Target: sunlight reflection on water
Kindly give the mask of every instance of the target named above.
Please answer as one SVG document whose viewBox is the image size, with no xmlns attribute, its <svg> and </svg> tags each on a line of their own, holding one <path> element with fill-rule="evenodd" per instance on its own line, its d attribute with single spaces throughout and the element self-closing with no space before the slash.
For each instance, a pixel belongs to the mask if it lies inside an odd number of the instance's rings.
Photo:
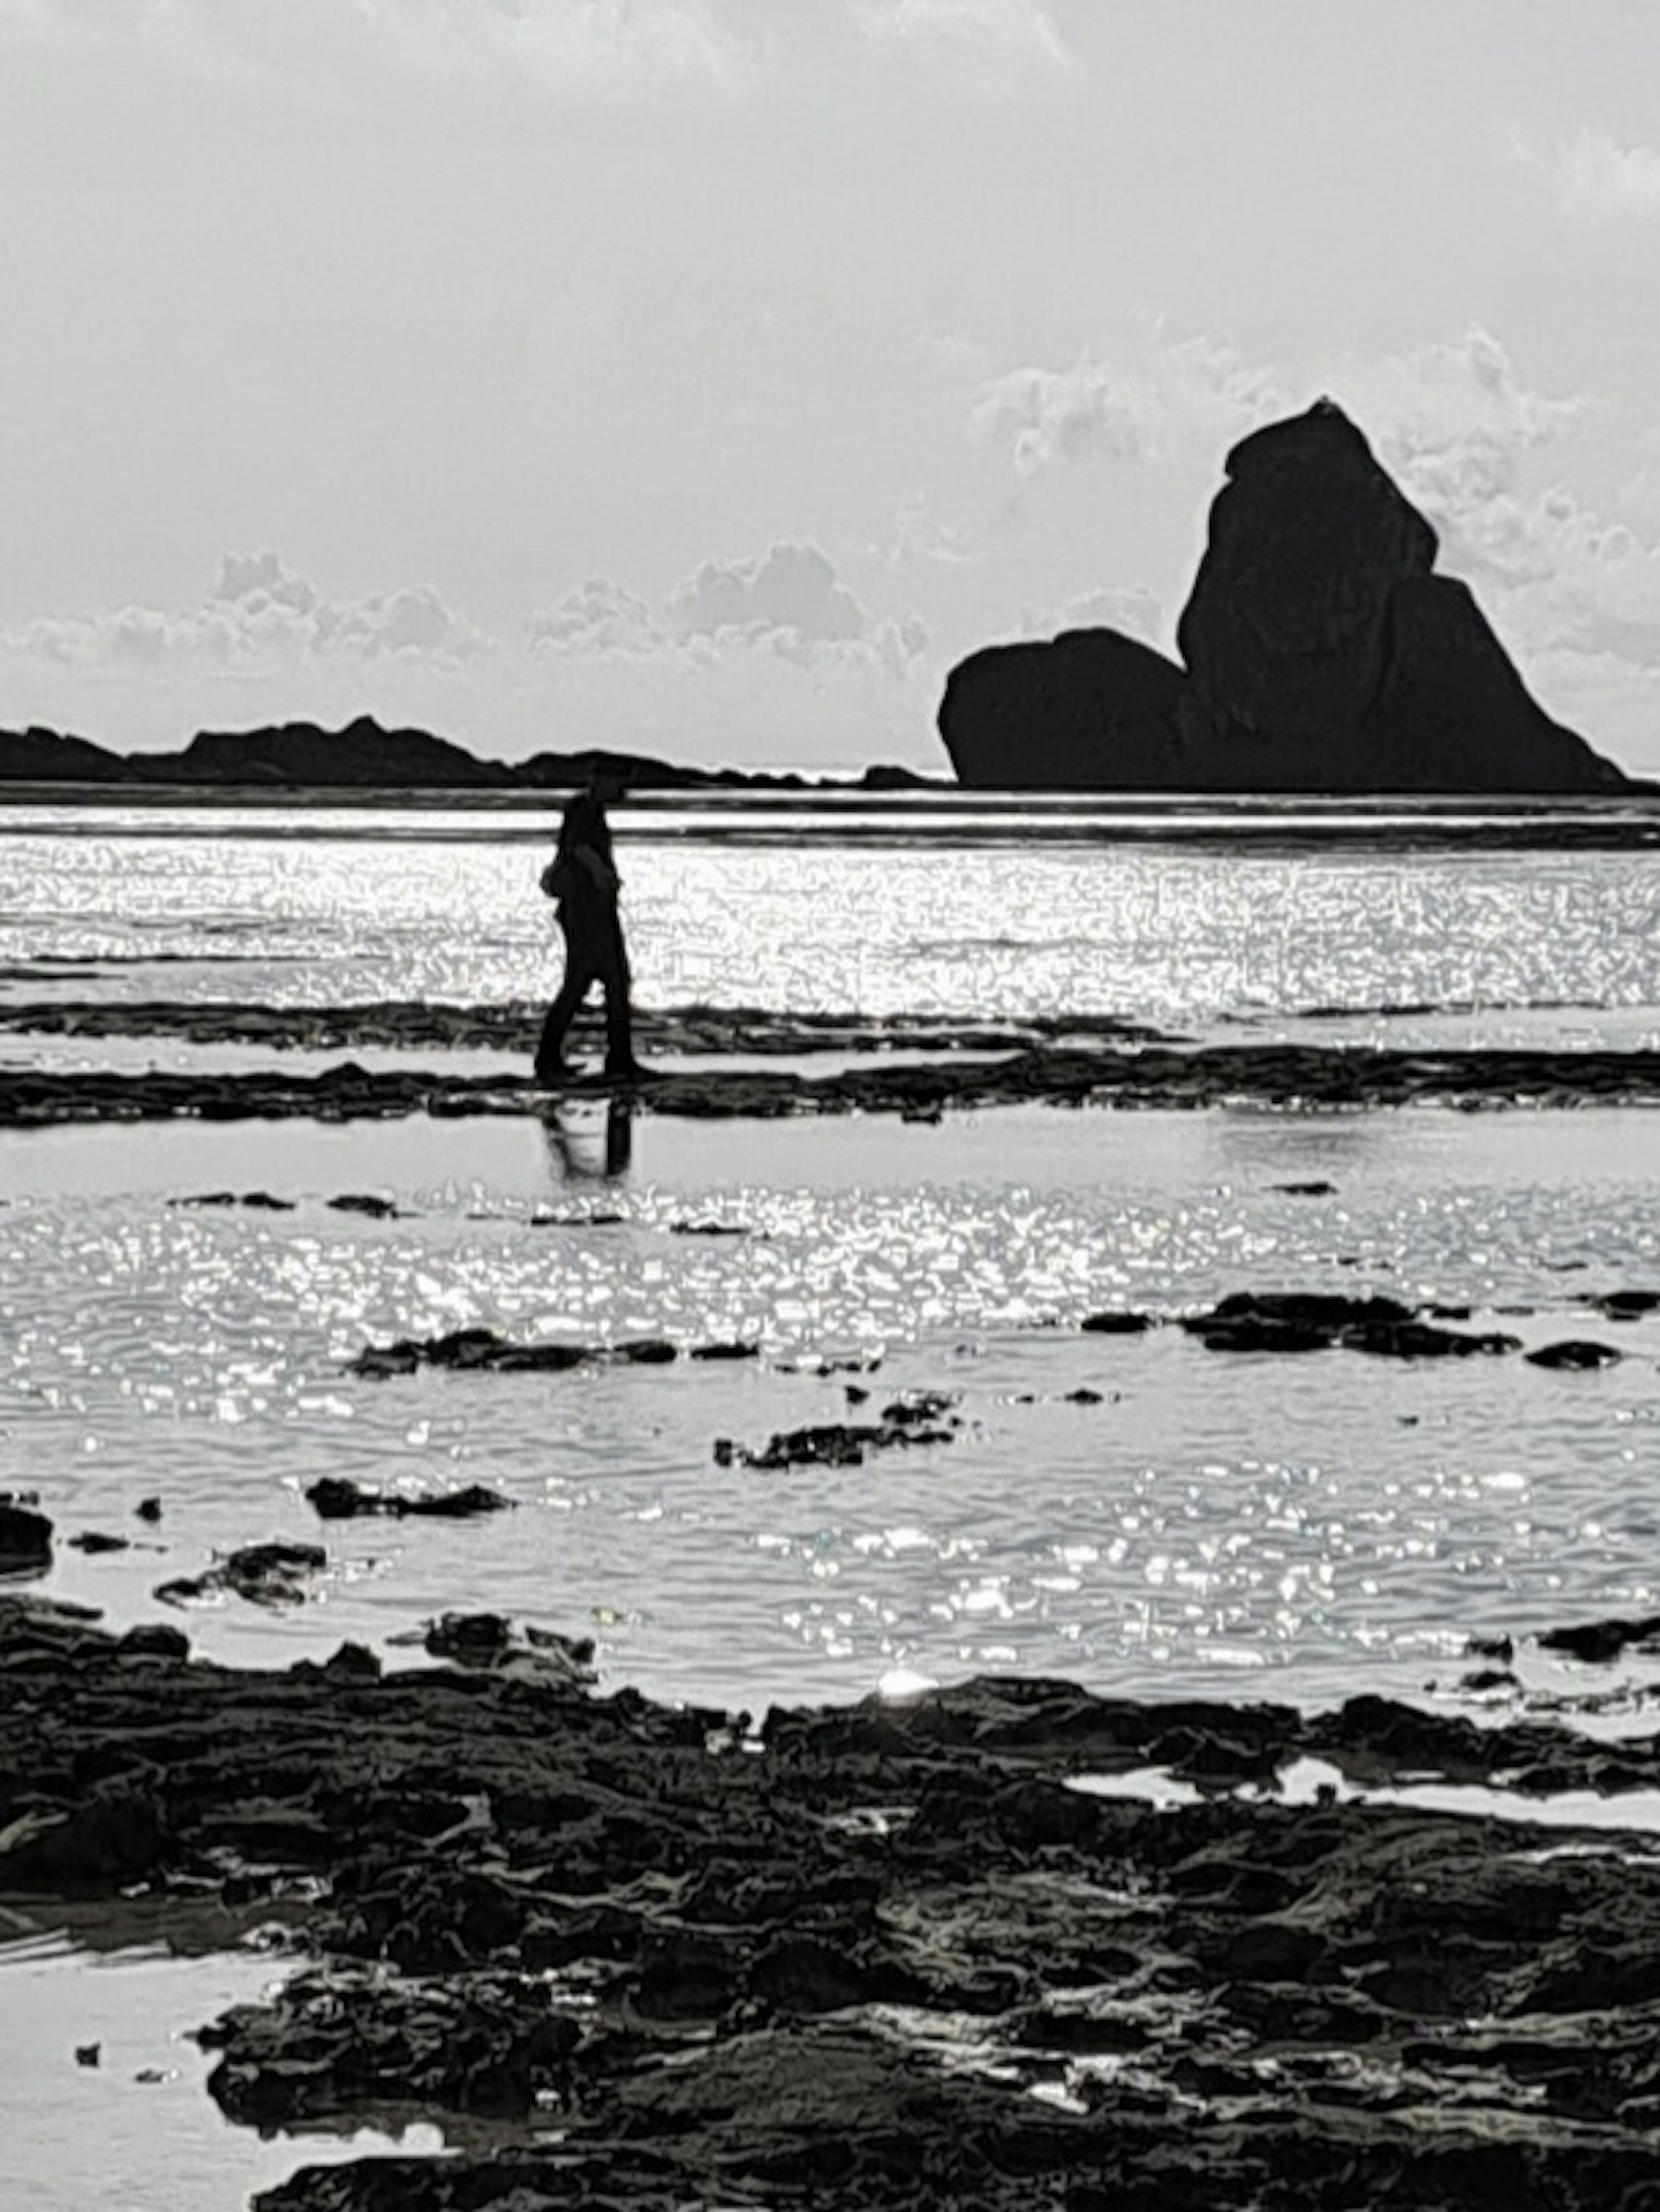
<svg viewBox="0 0 1660 2212">
<path fill-rule="evenodd" d="M 20 1446 L 63 1534 L 99 1527 L 167 1546 L 90 1559 L 61 1550 L 53 1589 L 146 1615 L 153 1585 L 240 1542 L 320 1534 L 301 1492 L 325 1473 L 374 1483 L 490 1482 L 520 1510 L 458 1529 L 362 1521 L 321 1530 L 331 1556 L 316 1603 L 277 1616 L 229 1600 L 188 1624 L 212 1650 L 277 1659 L 453 1607 L 494 1607 L 599 1635 L 607 1679 L 737 1704 L 864 1692 L 897 1667 L 946 1678 L 976 1667 L 1022 1667 L 1140 1691 L 1274 1677 L 1274 1693 L 1320 1698 L 1420 1677 L 1468 1633 L 1652 1603 L 1657 1505 L 1642 1490 L 1660 1322 L 1617 1325 L 1625 1361 L 1600 1376 L 1549 1375 L 1511 1358 L 1409 1365 L 1333 1352 L 1310 1361 L 1215 1356 L 1172 1327 L 1131 1339 L 1081 1335 L 1080 1316 L 1108 1304 L 1173 1316 L 1243 1285 L 1345 1288 L 1467 1302 L 1529 1343 L 1589 1332 L 1572 1293 L 1660 1278 L 1648 1208 L 1660 1123 L 1640 1114 L 1602 1117 L 1616 1171 L 1560 1177 L 1547 1170 L 1583 1139 L 1567 1114 L 1475 1121 L 1427 1112 L 1290 1127 L 1267 1116 L 1064 1115 L 1033 1109 L 903 1133 L 846 1121 L 765 1131 L 646 1125 L 647 1170 L 613 1183 L 561 1184 L 533 1127 L 188 1133 L 198 1177 L 183 1184 L 144 1135 L 124 1157 L 151 1161 L 152 1188 L 66 1198 L 60 1173 L 0 1213 L 0 1436 Z M 362 1343 L 484 1325 L 511 1339 L 757 1340 L 755 1363 L 366 1381 L 344 1370 Z M 873 1454 L 860 1468 L 715 1468 L 714 1442 L 876 1416 L 918 1386 L 955 1393 L 956 1441 Z M 288 1199 L 287 1214 L 168 1206 L 165 1193 L 237 1183 Z M 1341 1164 L 1338 1189 L 1314 1200 L 1274 1187 L 1311 1154 Z M 325 1203 L 350 1190 L 395 1197 L 405 1218 L 375 1222 Z M 885 1357 L 876 1375 L 820 1376 L 785 1368 L 854 1352 Z M 65 1132 L 36 1158 L 63 1165 L 119 1140 Z M 164 1501 L 158 1530 L 131 1520 L 145 1493 Z M 684 1234 L 716 1220 L 741 1237 Z"/>
</svg>

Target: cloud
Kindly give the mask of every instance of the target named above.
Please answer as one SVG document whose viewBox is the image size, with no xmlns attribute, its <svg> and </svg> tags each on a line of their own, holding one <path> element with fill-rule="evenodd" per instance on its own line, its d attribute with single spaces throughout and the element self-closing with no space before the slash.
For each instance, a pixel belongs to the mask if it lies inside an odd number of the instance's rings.
<svg viewBox="0 0 1660 2212">
<path fill-rule="evenodd" d="M 1641 472 L 1627 489 L 1625 517 L 1607 516 L 1560 483 L 1535 481 L 1551 447 L 1584 428 L 1596 410 L 1579 396 L 1543 394 L 1523 383 L 1502 343 L 1479 328 L 1462 338 L 1332 371 L 1332 389 L 1371 435 L 1381 461 L 1440 532 L 1439 568 L 1468 580 L 1498 632 L 1550 711 L 1626 758 L 1652 765 L 1660 732 L 1660 543 L 1641 495 Z M 1660 456 L 1660 439 L 1651 434 L 1645 450 Z"/>
<path fill-rule="evenodd" d="M 983 384 L 971 410 L 970 433 L 976 441 L 1006 451 L 1018 475 L 1029 478 L 1061 463 L 1095 457 L 1141 465 L 1164 459 L 1195 433 L 1225 443 L 1273 412 L 1279 402 L 1271 373 L 1250 364 L 1230 344 L 1202 334 L 1174 338 L 1155 324 L 1102 356 L 1087 355 L 1070 370 L 1025 366 Z"/>
<path fill-rule="evenodd" d="M 85 669 L 155 668 L 179 661 L 228 672 L 255 672 L 315 660 L 398 658 L 457 667 L 492 651 L 490 638 L 449 610 L 436 592 L 411 586 L 338 604 L 325 602 L 312 582 L 269 552 L 225 555 L 215 585 L 198 606 L 172 610 L 133 606 L 94 613 L 44 616 L 0 634 L 11 651 Z"/>
<path fill-rule="evenodd" d="M 1332 389 L 1364 428 L 1406 495 L 1426 513 L 1442 537 L 1441 566 L 1468 575 L 1485 574 L 1502 583 L 1523 580 L 1550 555 L 1541 541 L 1537 517 L 1522 489 L 1525 457 L 1582 425 L 1590 410 L 1578 397 L 1554 397 L 1528 389 L 1519 380 L 1505 347 L 1489 332 L 1475 326 L 1456 341 L 1423 345 L 1367 364 L 1348 364 L 1332 370 Z"/>
<path fill-rule="evenodd" d="M 1161 646 L 1163 626 L 1163 610 L 1158 598 L 1143 586 L 1102 587 L 1080 595 L 1054 609 L 1025 608 L 1021 614 L 1021 635 L 1030 638 L 1050 639 L 1064 630 L 1106 627 L 1153 647 Z"/>
<path fill-rule="evenodd" d="M 389 66 L 440 79 L 500 76 L 559 98 L 605 101 L 686 87 L 734 91 L 750 82 L 757 53 L 755 41 L 712 0 L 0 0 L 0 30 L 91 53 L 131 41 L 192 76 L 271 77 L 333 95 L 340 90 L 339 73 L 372 82 Z"/>
<path fill-rule="evenodd" d="M 1044 0 L 848 0 L 855 26 L 873 45 L 910 53 L 927 66 L 939 61 L 958 82 L 979 93 L 1006 96 L 1040 83 L 1061 82 L 1072 73 L 1072 58 Z"/>
<path fill-rule="evenodd" d="M 1601 132 L 1586 131 L 1560 149 L 1553 166 L 1562 212 L 1587 222 L 1600 223 L 1629 216 L 1660 218 L 1660 148 L 1644 144 L 1625 149 Z"/>
<path fill-rule="evenodd" d="M 766 654 L 801 665 L 885 667 L 902 676 L 927 647 L 928 630 L 915 614 L 881 622 L 840 581 L 831 562 L 815 545 L 776 544 L 764 555 L 732 563 L 706 562 L 678 586 L 659 609 L 608 579 L 590 579 L 530 623 L 532 652 L 565 656 L 594 653 L 678 655 L 707 665 L 717 655 Z"/>
<path fill-rule="evenodd" d="M 853 640 L 865 635 L 868 620 L 859 601 L 836 581 L 833 566 L 817 548 L 799 544 L 775 544 L 763 558 L 730 566 L 706 563 L 675 594 L 670 606 L 671 623 L 684 635 L 712 634 L 725 630 L 794 630 L 805 640 Z"/>
</svg>

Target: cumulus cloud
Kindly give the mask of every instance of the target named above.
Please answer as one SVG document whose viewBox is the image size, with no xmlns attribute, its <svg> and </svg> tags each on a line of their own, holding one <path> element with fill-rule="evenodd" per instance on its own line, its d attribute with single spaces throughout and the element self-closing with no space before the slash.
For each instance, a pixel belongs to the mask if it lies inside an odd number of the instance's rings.
<svg viewBox="0 0 1660 2212">
<path fill-rule="evenodd" d="M 1426 513 L 1442 537 L 1441 565 L 1466 574 L 1485 574 L 1502 583 L 1522 581 L 1553 556 L 1541 538 L 1537 505 L 1523 492 L 1524 464 L 1529 454 L 1579 427 L 1589 411 L 1582 398 L 1545 395 L 1523 386 L 1500 341 L 1479 327 L 1454 342 L 1427 344 L 1368 364 L 1347 366 L 1334 372 L 1334 389 L 1371 438 L 1381 458 L 1410 499 Z"/>
<path fill-rule="evenodd" d="M 173 661 L 246 672 L 315 660 L 398 658 L 459 667 L 490 652 L 493 642 L 426 587 L 404 587 L 338 604 L 325 601 L 309 579 L 287 568 L 273 551 L 224 556 L 216 583 L 199 605 L 168 610 L 135 606 L 91 613 L 45 616 L 2 634 L 9 648 L 66 665 L 155 668 Z"/>
<path fill-rule="evenodd" d="M 532 651 L 568 657 L 585 653 L 680 654 L 707 665 L 718 655 L 767 654 L 801 665 L 883 667 L 902 677 L 927 646 L 928 631 L 914 614 L 880 622 L 838 579 L 834 566 L 817 546 L 794 543 L 774 545 L 763 556 L 735 562 L 706 562 L 681 583 L 659 609 L 608 579 L 591 579 L 531 623 Z"/>
<path fill-rule="evenodd" d="M 706 563 L 673 595 L 670 618 L 683 634 L 715 633 L 724 629 L 751 630 L 793 629 L 807 640 L 851 640 L 865 635 L 867 617 L 856 598 L 836 581 L 834 567 L 816 547 L 794 544 L 775 544 L 763 558 L 733 565 Z"/>
<path fill-rule="evenodd" d="M 1593 223 L 1629 216 L 1660 218 L 1660 147 L 1644 144 L 1625 149 L 1601 132 L 1586 131 L 1559 150 L 1554 166 L 1560 206 L 1564 214 Z"/>
<path fill-rule="evenodd" d="M 1227 443 L 1272 412 L 1278 403 L 1272 373 L 1248 363 L 1231 345 L 1202 334 L 1174 338 L 1157 325 L 1104 355 L 1087 355 L 1072 369 L 1021 367 L 983 385 L 971 410 L 970 430 L 976 441 L 1006 451 L 1018 476 L 1028 478 L 1060 463 L 1092 457 L 1141 464 L 1163 459 L 1194 432 Z"/>
</svg>

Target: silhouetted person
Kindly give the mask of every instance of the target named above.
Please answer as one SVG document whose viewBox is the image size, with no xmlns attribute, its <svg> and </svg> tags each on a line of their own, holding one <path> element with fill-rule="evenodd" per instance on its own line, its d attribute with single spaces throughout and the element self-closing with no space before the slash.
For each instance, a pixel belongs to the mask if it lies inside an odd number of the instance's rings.
<svg viewBox="0 0 1660 2212">
<path fill-rule="evenodd" d="M 569 800 L 562 816 L 556 854 L 542 878 L 542 889 L 556 900 L 565 942 L 565 972 L 561 988 L 547 1013 L 536 1054 L 535 1072 L 538 1082 L 553 1085 L 575 1073 L 562 1054 L 567 1030 L 591 985 L 598 981 L 605 992 L 607 1040 L 605 1071 L 608 1076 L 628 1079 L 645 1073 L 633 1058 L 629 972 L 618 906 L 619 883 L 605 808 L 622 796 L 626 781 L 616 769 L 596 765 L 587 788 Z"/>
</svg>

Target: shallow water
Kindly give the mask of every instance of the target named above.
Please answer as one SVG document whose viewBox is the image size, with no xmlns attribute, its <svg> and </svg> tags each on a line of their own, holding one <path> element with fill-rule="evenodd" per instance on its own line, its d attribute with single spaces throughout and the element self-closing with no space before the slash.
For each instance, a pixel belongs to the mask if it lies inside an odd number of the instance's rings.
<svg viewBox="0 0 1660 2212">
<path fill-rule="evenodd" d="M 619 811 L 619 852 L 641 1000 L 1007 1018 L 1053 1011 L 1115 1012 L 1176 1027 L 1321 1009 L 1388 1021 L 1389 1009 L 1456 1010 L 1470 1042 L 1505 1042 L 1516 1019 L 1597 1039 L 1600 1011 L 1660 1035 L 1660 859 L 1652 849 L 1413 849 L 1392 813 L 1324 811 L 1321 838 L 1290 835 L 1299 815 L 1283 809 L 1249 836 L 1225 810 L 1205 840 L 1174 836 L 1192 811 L 985 803 L 949 814 L 658 806 Z M 377 998 L 500 1002 L 547 995 L 555 931 L 533 883 L 555 813 L 0 808 L 0 972 L 40 961 L 101 963 L 107 973 L 41 986 L 26 975 L 0 983 L 9 996 L 106 994 L 315 1005 Z"/>
<path fill-rule="evenodd" d="M 265 2137 L 227 2121 L 202 2087 L 212 2062 L 190 2033 L 234 2004 L 254 2001 L 284 1973 L 279 1963 L 246 1952 L 175 1957 L 157 1943 L 110 1930 L 13 1929 L 20 1917 L 0 1907 L 0 2021 L 10 2027 L 0 2074 L 0 2130 L 6 2145 L 6 2203 L 36 2212 L 224 2212 L 284 2178 L 300 2163 L 325 2164 L 398 2148 L 410 2154 L 442 2148 L 436 2129 L 419 2123 L 398 2140 L 375 2130 L 311 2134 L 303 2140 Z"/>
<path fill-rule="evenodd" d="M 152 1587 L 237 1544 L 275 1535 L 326 1543 L 331 1564 L 311 1604 L 273 1613 L 231 1599 L 186 1623 L 207 1650 L 273 1664 L 354 1636 L 376 1641 L 446 1607 L 492 1607 L 598 1639 L 605 1680 L 742 1706 L 866 1693 L 897 1668 L 938 1678 L 1012 1665 L 1146 1694 L 1238 1689 L 1319 1702 L 1371 1687 L 1412 1691 L 1474 1631 L 1528 1631 L 1589 1613 L 1660 1607 L 1649 1462 L 1660 1319 L 1613 1325 L 1575 1305 L 1576 1293 L 1659 1283 L 1660 1118 L 1642 1113 L 1584 1115 L 1143 1115 L 1011 1109 L 923 1128 L 851 1119 L 753 1127 L 641 1121 L 625 1176 L 593 1179 L 605 1138 L 596 1101 L 569 1116 L 563 1140 L 535 1123 L 63 1132 L 0 1139 L 13 1205 L 0 1213 L 0 1419 L 64 1534 L 92 1527 L 166 1547 L 90 1558 L 61 1548 L 50 1588 L 127 1617 L 155 1617 Z M 1129 1339 L 1080 1334 L 1085 1313 L 1118 1304 L 1171 1316 L 1244 1288 L 1325 1287 L 1467 1304 L 1530 1346 L 1573 1335 L 1611 1340 L 1627 1357 L 1602 1374 L 1549 1373 L 1511 1358 L 1406 1364 L 1338 1352 L 1304 1358 L 1214 1355 L 1173 1328 Z M 521 1376 L 432 1372 L 377 1383 L 343 1371 L 362 1345 L 482 1324 L 513 1339 L 756 1340 L 757 1362 Z M 717 1437 L 758 1449 L 773 1431 L 873 1414 L 916 1387 L 959 1394 L 956 1442 L 780 1474 L 714 1465 Z M 320 1526 L 301 1493 L 328 1473 L 374 1483 L 489 1482 L 520 1510 L 461 1528 L 369 1521 Z M 783 1370 L 847 1354 L 881 1355 L 868 1409 L 848 1408 L 843 1378 Z M 169 1195 L 258 1188 L 293 1212 L 178 1206 Z M 325 1202 L 356 1192 L 393 1200 L 404 1217 L 375 1222 Z M 159 1529 L 131 1518 L 142 1494 L 162 1499 Z M 1274 1188 L 1322 1179 L 1326 1197 Z"/>
<path fill-rule="evenodd" d="M 1660 1316 L 1614 1325 L 1574 1302 L 1614 1287 L 1660 1288 L 1660 1115 L 1629 1110 L 1122 1113 L 1012 1108 L 913 1127 L 891 1118 L 611 1123 L 592 1098 L 536 1120 L 90 1127 L 0 1133 L 0 1487 L 34 1486 L 58 1534 L 45 1592 L 100 1606 L 112 1623 L 177 1617 L 207 1652 L 276 1666 L 356 1638 L 380 1644 L 441 1610 L 486 1608 L 596 1639 L 602 1683 L 753 1710 L 993 1668 L 1039 1671 L 1147 1697 L 1206 1692 L 1324 1704 L 1363 1690 L 1456 1697 L 1467 1635 L 1515 1634 L 1529 1687 L 1571 1694 L 1612 1678 L 1530 1650 L 1529 1632 L 1589 1616 L 1660 1610 L 1660 1492 L 1652 1472 Z M 1161 836 L 1159 808 L 931 807 L 629 810 L 620 843 L 642 1000 L 992 1019 L 1088 1012 L 1234 1038 L 1633 1048 L 1660 1042 L 1660 860 L 1650 850 L 1420 849 L 1408 813 L 1269 811 L 1241 838 L 1236 807 Z M 533 1004 L 548 988 L 553 933 L 532 882 L 550 819 L 519 813 L 0 808 L 0 998 L 326 1006 L 374 1000 Z M 204 2064 L 177 2033 L 271 1976 L 271 1962 L 133 1951 L 100 1966 L 52 1936 L 0 1949 L 9 2175 L 31 2204 L 211 2212 L 318 2152 L 228 2131 L 198 2087 Z M 1085 1313 L 1124 1305 L 1167 1319 L 1236 1291 L 1298 1287 L 1460 1303 L 1530 1345 L 1590 1335 L 1627 1355 L 1602 1373 L 1546 1372 L 1512 1357 L 1405 1364 L 1335 1352 L 1296 1358 L 1212 1354 L 1172 1326 L 1125 1338 L 1081 1334 Z M 754 1340 L 754 1362 L 362 1380 L 344 1370 L 363 1344 L 475 1324 L 514 1338 Z M 955 1394 L 956 1438 L 838 1468 L 718 1467 L 714 1443 L 872 1414 L 916 1389 Z M 234 1598 L 168 1617 L 155 1587 L 268 1536 L 325 1545 L 329 1563 L 305 1604 L 264 1610 Z M 475 1522 L 318 1522 L 302 1492 L 325 1474 L 414 1489 L 483 1480 L 518 1508 Z M 0 1036 L 0 1061 L 63 1069 L 238 1068 L 277 1057 L 243 1044 L 188 1045 L 163 1031 L 115 1039 Z M 281 1055 L 283 1063 L 496 1068 L 502 1054 L 425 1048 Z M 270 1194 L 288 1211 L 174 1204 L 216 1192 Z M 1641 1680 L 1599 1725 L 1651 1723 Z M 94 1557 L 66 1540 L 89 1529 L 122 1534 L 131 1548 Z M 882 1362 L 867 1375 L 787 1372 L 846 1356 Z M 396 1203 L 386 1221 L 330 1206 L 353 1193 Z"/>
</svg>

